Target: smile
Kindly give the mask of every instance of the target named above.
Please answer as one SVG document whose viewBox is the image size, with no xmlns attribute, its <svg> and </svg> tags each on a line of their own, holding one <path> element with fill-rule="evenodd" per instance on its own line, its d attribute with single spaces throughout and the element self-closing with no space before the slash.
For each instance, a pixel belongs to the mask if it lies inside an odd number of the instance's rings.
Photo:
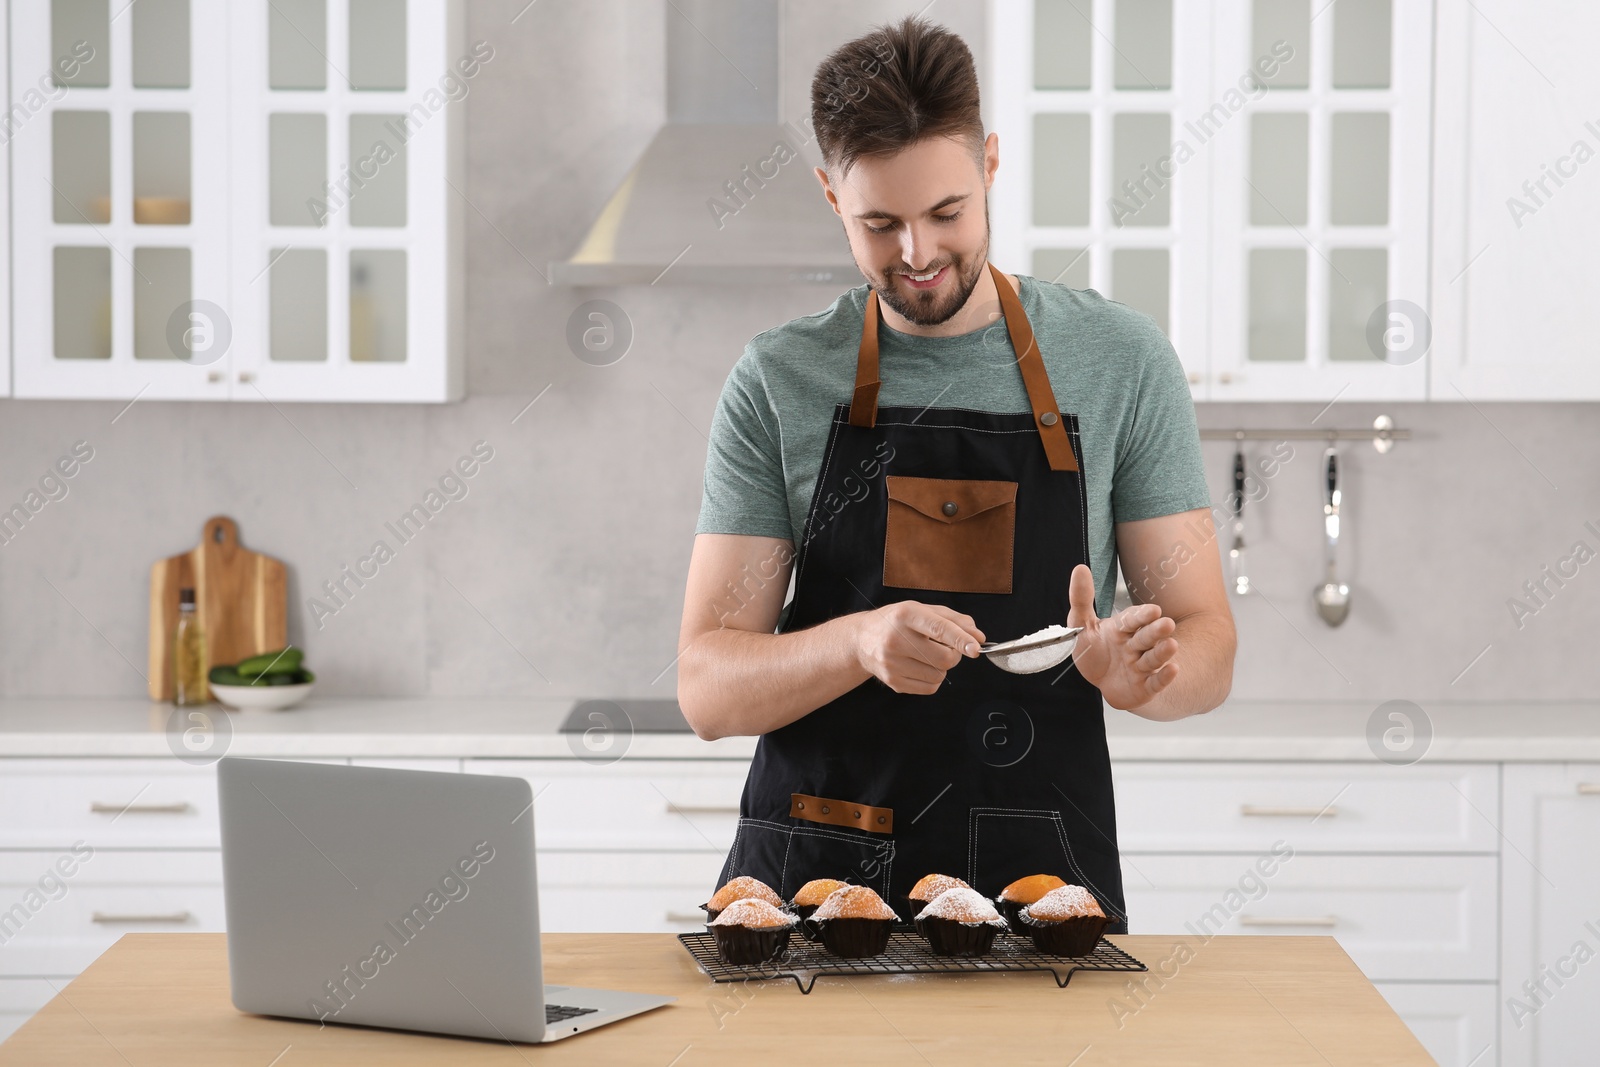
<svg viewBox="0 0 1600 1067">
<path fill-rule="evenodd" d="M 911 274 L 907 273 L 902 275 L 913 287 L 922 288 L 930 288 L 941 281 L 948 267 L 942 267 L 937 270 L 924 274 Z"/>
</svg>

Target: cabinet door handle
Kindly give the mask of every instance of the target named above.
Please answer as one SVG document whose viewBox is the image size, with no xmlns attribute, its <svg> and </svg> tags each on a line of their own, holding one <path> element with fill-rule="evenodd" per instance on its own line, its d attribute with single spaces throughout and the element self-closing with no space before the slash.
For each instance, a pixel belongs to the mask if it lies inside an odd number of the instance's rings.
<svg viewBox="0 0 1600 1067">
<path fill-rule="evenodd" d="M 1242 816 L 1274 817 L 1301 817 L 1314 818 L 1320 816 L 1332 817 L 1338 815 L 1338 809 L 1330 804 L 1327 808 L 1280 806 L 1267 806 L 1244 804 L 1239 811 Z"/>
<path fill-rule="evenodd" d="M 249 371 L 240 371 L 238 375 L 238 380 L 242 383 L 247 384 L 252 383 L 255 379 L 254 373 Z"/>
<path fill-rule="evenodd" d="M 698 923 L 703 924 L 707 921 L 704 911 L 694 913 L 671 910 L 665 912 L 666 921 L 674 923 Z"/>
<path fill-rule="evenodd" d="M 1197 372 L 1188 372 L 1187 379 L 1190 384 L 1199 384 L 1203 377 Z"/>
<path fill-rule="evenodd" d="M 670 814 L 674 813 L 687 814 L 729 814 L 738 815 L 740 810 L 738 804 L 728 805 L 700 805 L 678 804 L 668 801 L 666 805 L 666 812 Z"/>
<path fill-rule="evenodd" d="M 1249 927 L 1333 927 L 1337 925 L 1337 916 L 1275 917 L 1243 915 L 1239 919 L 1240 926 Z"/>
<path fill-rule="evenodd" d="M 167 803 L 141 804 L 131 804 L 127 805 L 95 801 L 90 804 L 90 813 L 105 814 L 121 814 L 126 813 L 149 814 L 181 814 L 191 811 L 192 807 L 186 800 Z"/>
<path fill-rule="evenodd" d="M 1580 795 L 1600 795 L 1600 783 L 1594 782 L 1580 782 L 1577 786 L 1577 793 Z"/>
<path fill-rule="evenodd" d="M 1217 379 L 1220 384 L 1231 384 L 1233 380 L 1233 376 L 1230 372 L 1224 371 L 1218 374 Z"/>
<path fill-rule="evenodd" d="M 92 923 L 103 924 L 164 923 L 171 924 L 188 922 L 192 914 L 187 910 L 180 910 L 175 912 L 164 914 L 122 914 L 93 912 L 91 918 Z"/>
</svg>

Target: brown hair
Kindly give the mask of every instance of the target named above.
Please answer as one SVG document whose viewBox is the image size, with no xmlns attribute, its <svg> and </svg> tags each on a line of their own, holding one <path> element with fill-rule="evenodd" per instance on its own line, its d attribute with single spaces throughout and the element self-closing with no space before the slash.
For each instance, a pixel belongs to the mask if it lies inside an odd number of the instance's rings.
<svg viewBox="0 0 1600 1067">
<path fill-rule="evenodd" d="M 896 24 L 883 26 L 837 49 L 820 64 L 812 82 L 812 122 L 826 168 L 839 174 L 847 172 L 861 157 L 890 157 L 921 140 L 933 137 L 970 137 L 981 166 L 984 137 L 979 88 L 972 55 L 962 39 L 950 31 L 913 15 Z"/>
</svg>

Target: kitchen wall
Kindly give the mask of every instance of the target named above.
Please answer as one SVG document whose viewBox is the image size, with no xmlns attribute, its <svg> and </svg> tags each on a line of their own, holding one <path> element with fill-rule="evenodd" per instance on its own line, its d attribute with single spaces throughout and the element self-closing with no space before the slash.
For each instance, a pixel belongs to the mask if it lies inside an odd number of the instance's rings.
<svg viewBox="0 0 1600 1067">
<path fill-rule="evenodd" d="M 834 294 L 823 287 L 724 291 L 671 287 L 570 291 L 545 285 L 544 264 L 567 254 L 660 122 L 664 4 L 617 0 L 471 2 L 468 35 L 496 49 L 464 104 L 467 121 L 468 399 L 445 407 L 0 401 L 0 511 L 19 501 L 80 440 L 93 455 L 0 553 L 0 696 L 137 696 L 144 693 L 148 568 L 155 559 L 193 546 L 205 517 L 221 511 L 237 518 L 245 544 L 290 563 L 291 632 L 330 695 L 670 696 L 684 578 L 699 503 L 706 434 L 719 387 L 748 337 L 785 319 L 824 308 Z M 1347 526 L 1343 573 L 1353 590 L 1350 621 L 1331 631 L 1315 617 L 1310 591 L 1321 579 L 1319 442 L 1301 442 L 1246 514 L 1255 596 L 1233 601 L 1241 635 L 1234 696 L 1294 700 L 1593 698 L 1590 635 L 1600 628 L 1600 563 L 1565 563 L 1570 578 L 1547 579 L 1580 541 L 1600 552 L 1600 410 L 1586 404 L 1338 404 L 1201 405 L 1202 426 L 1366 426 L 1381 410 L 1416 435 L 1384 456 L 1365 445 L 1344 445 Z M 803 115 L 810 68 L 828 46 L 921 3 L 790 3 L 782 96 L 785 117 Z M 594 296 L 621 304 L 636 331 L 628 356 L 608 368 L 581 363 L 565 346 L 567 315 Z M 400 545 L 387 528 L 481 440 L 494 455 L 413 541 Z M 384 538 L 396 554 L 334 611 L 313 613 L 307 603 L 353 562 Z M 944 0 L 929 10 L 982 50 L 982 4 Z M 1231 442 L 1206 443 L 1214 500 L 1230 490 Z M 1530 580 L 1550 590 L 1534 601 L 1523 590 Z"/>
</svg>

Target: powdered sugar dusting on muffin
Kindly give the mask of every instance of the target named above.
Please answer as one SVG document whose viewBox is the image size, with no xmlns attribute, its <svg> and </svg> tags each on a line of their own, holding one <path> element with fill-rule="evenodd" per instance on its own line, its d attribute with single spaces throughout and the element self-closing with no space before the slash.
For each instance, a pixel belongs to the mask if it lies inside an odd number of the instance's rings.
<svg viewBox="0 0 1600 1067">
<path fill-rule="evenodd" d="M 1030 918 L 1047 922 L 1053 922 L 1080 917 L 1104 917 L 1104 913 L 1093 895 L 1081 886 L 1067 885 L 1052 890 L 1037 901 L 1023 909 L 1023 913 Z"/>
<path fill-rule="evenodd" d="M 797 920 L 795 916 L 780 910 L 766 901 L 752 898 L 744 898 L 727 905 L 709 925 L 720 926 L 739 926 L 755 928 L 768 928 L 794 925 Z"/>
<path fill-rule="evenodd" d="M 940 874 L 929 874 L 920 879 L 913 887 L 908 896 L 914 900 L 931 902 L 947 890 L 954 888 L 970 888 L 967 882 L 955 876 Z"/>
<path fill-rule="evenodd" d="M 946 890 L 940 894 L 918 913 L 917 918 L 939 918 L 968 924 L 989 923 L 1004 925 L 1004 921 L 990 901 L 971 887 L 955 887 Z"/>
<path fill-rule="evenodd" d="M 871 888 L 865 886 L 847 885 L 831 893 L 813 914 L 812 920 L 824 920 L 832 918 L 863 918 L 889 920 L 897 918 L 894 912 Z"/>
<path fill-rule="evenodd" d="M 750 876 L 739 876 L 727 883 L 717 891 L 707 903 L 707 907 L 715 910 L 725 907 L 736 900 L 753 898 L 766 901 L 776 907 L 784 903 L 777 893 L 760 880 Z"/>
</svg>

